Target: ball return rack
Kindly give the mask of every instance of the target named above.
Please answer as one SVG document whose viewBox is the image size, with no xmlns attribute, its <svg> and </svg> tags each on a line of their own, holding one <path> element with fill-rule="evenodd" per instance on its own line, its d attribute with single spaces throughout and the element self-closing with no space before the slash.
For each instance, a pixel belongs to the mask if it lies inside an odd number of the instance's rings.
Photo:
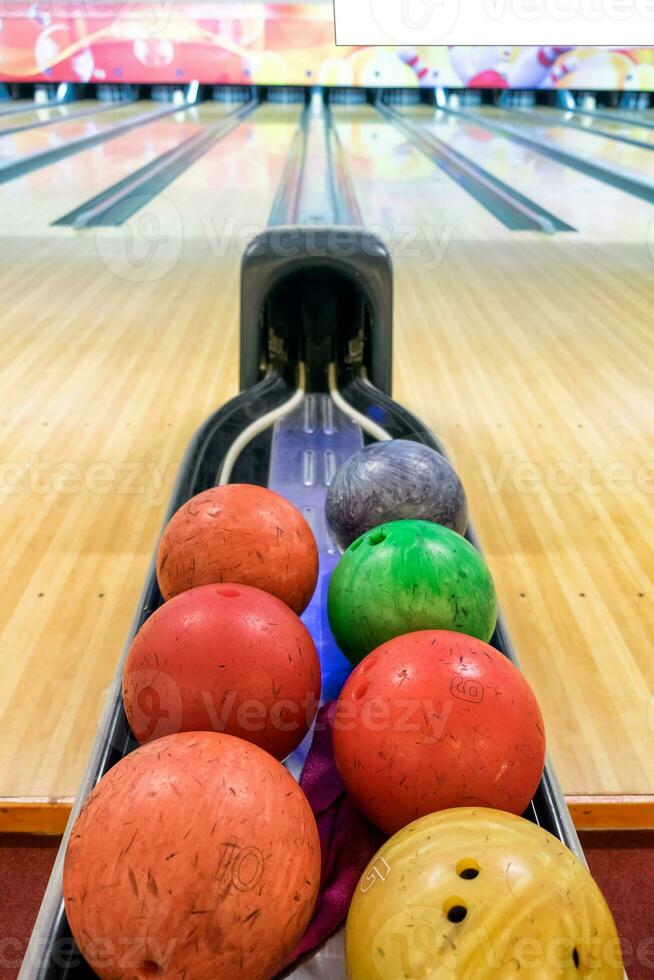
<svg viewBox="0 0 654 980">
<path fill-rule="evenodd" d="M 190 497 L 221 482 L 245 482 L 268 486 L 286 496 L 302 511 L 315 533 L 320 555 L 320 572 L 316 592 L 303 617 L 315 640 L 321 661 L 324 699 L 336 697 L 351 667 L 333 640 L 326 612 L 327 585 L 339 554 L 324 520 L 324 499 L 331 476 L 342 462 L 367 441 L 384 438 L 411 438 L 444 453 L 434 434 L 418 418 L 391 399 L 392 317 L 392 272 L 389 254 L 380 239 L 360 228 L 284 226 L 269 229 L 250 242 L 241 264 L 240 393 L 212 414 L 199 429 L 188 446 L 165 517 L 165 522 Z M 122 667 L 130 642 L 141 625 L 162 602 L 153 559 L 92 752 L 49 883 L 18 980 L 86 980 L 95 976 L 75 946 L 65 915 L 62 892 L 62 867 L 68 833 L 83 801 L 105 772 L 136 747 L 119 697 Z M 583 860 L 583 853 L 559 785 L 549 759 L 539 787 L 525 816 L 555 835 Z M 287 973 L 297 980 L 308 978 L 343 979 L 342 931 L 304 962 Z M 518 661 L 501 613 L 491 643 L 514 662 Z M 301 767 L 307 740 L 286 763 L 296 776 Z M 478 549 L 478 540 L 471 522 L 466 537 Z"/>
</svg>

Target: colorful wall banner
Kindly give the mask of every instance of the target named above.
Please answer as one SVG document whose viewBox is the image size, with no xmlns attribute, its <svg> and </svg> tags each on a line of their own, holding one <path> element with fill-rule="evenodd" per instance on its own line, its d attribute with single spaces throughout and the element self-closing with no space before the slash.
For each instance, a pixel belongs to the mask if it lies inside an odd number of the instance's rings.
<svg viewBox="0 0 654 980">
<path fill-rule="evenodd" d="M 0 2 L 0 81 L 183 84 L 195 79 L 207 84 L 256 84 L 359 86 L 422 86 L 612 90 L 654 90 L 654 48 L 486 47 L 482 46 L 400 47 L 351 47 L 334 45 L 333 4 L 187 2 L 136 3 L 45 2 L 28 4 L 8 1 Z"/>
</svg>

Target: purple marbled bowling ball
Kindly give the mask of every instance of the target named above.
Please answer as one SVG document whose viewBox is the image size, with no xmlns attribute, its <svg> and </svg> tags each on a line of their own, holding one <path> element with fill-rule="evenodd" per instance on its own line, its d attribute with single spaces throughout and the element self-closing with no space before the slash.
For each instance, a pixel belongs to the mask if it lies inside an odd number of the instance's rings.
<svg viewBox="0 0 654 980">
<path fill-rule="evenodd" d="M 337 544 L 344 550 L 364 532 L 383 523 L 404 519 L 428 520 L 443 525 L 463 535 L 467 522 L 467 502 L 461 481 L 452 467 L 444 457 L 431 448 L 410 440 L 390 440 L 367 445 L 350 457 L 338 470 L 331 481 L 326 498 L 326 518 Z"/>
</svg>

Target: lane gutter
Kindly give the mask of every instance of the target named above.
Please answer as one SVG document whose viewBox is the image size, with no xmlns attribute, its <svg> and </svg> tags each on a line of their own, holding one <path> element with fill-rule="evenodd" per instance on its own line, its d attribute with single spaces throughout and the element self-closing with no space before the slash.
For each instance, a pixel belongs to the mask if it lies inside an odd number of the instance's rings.
<svg viewBox="0 0 654 980">
<path fill-rule="evenodd" d="M 513 231 L 533 231 L 549 234 L 572 231 L 576 229 L 487 171 L 441 140 L 384 103 L 378 102 L 375 106 L 382 116 L 396 126 L 409 140 L 418 149 L 501 222 L 504 226 Z"/>
<path fill-rule="evenodd" d="M 71 140 L 58 146 L 10 160 L 0 166 L 0 184 L 5 183 L 80 152 L 116 138 L 141 126 L 149 124 L 174 113 L 184 112 L 193 107 L 192 104 L 185 103 L 150 113 L 145 113 L 109 127 L 97 133 Z"/>
<path fill-rule="evenodd" d="M 119 109 L 133 103 L 134 99 L 120 101 L 109 105 L 102 104 L 98 107 L 84 110 L 66 115 L 62 115 L 56 118 L 34 122 L 0 130 L 0 138 L 9 135 L 24 131 L 43 127 L 59 123 L 71 121 L 90 115 L 98 115 L 108 111 Z M 66 104 L 71 103 L 63 103 L 62 106 Z"/>
<path fill-rule="evenodd" d="M 558 149 L 550 144 L 525 135 L 511 125 L 507 125 L 463 111 L 443 106 L 442 111 L 462 119 L 490 132 L 494 132 L 537 153 L 623 192 L 639 198 L 650 204 L 654 204 L 654 183 L 650 183 L 613 169 L 599 165 L 590 159 Z"/>
<path fill-rule="evenodd" d="M 554 119 L 548 120 L 537 113 L 526 110 L 502 106 L 502 110 L 530 120 L 543 127 L 557 127 L 573 129 L 587 134 L 605 138 L 630 145 L 645 150 L 654 151 L 654 145 L 637 139 L 586 126 L 580 123 L 569 120 Z"/>
<path fill-rule="evenodd" d="M 80 229 L 101 225 L 120 226 L 150 201 L 245 119 L 259 104 L 258 100 L 253 99 L 229 112 L 216 123 L 206 127 L 180 143 L 52 223 L 60 226 L 65 225 Z"/>
</svg>

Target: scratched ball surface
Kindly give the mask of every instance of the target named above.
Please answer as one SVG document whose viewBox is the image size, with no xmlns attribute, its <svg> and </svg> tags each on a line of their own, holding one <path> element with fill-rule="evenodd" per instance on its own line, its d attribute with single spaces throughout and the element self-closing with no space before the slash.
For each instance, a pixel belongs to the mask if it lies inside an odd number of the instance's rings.
<svg viewBox="0 0 654 980">
<path fill-rule="evenodd" d="M 156 740 L 125 757 L 105 775 L 87 799 L 73 827 L 65 856 L 63 886 L 66 913 L 75 939 L 93 971 L 106 980 L 145 980 L 156 976 L 166 980 L 243 980 L 267 980 L 279 971 L 306 928 L 312 914 L 320 879 L 320 843 L 314 818 L 303 791 L 281 764 L 256 746 L 222 733 L 183 733 Z"/>
<path fill-rule="evenodd" d="M 251 586 L 222 584 L 202 586 L 179 594 L 161 606 L 145 621 L 130 647 L 123 676 L 123 703 L 132 732 L 141 744 L 178 731 L 222 731 L 255 743 L 281 760 L 291 753 L 304 738 L 317 709 L 321 685 L 320 663 L 313 640 L 299 617 L 278 598 Z"/>
<path fill-rule="evenodd" d="M 586 868 L 561 841 L 528 820 L 489 808 L 458 808 L 431 814 L 410 824 L 386 842 L 369 863 L 360 880 L 351 903 L 346 928 L 346 961 L 349 980 L 446 980 L 578 980 L 582 977 L 597 980 L 623 980 L 623 970 L 619 939 L 614 921 L 602 895 Z"/>
<path fill-rule="evenodd" d="M 365 532 L 381 524 L 400 519 L 416 519 L 434 521 L 463 535 L 467 522 L 467 502 L 461 481 L 449 462 L 432 448 L 410 440 L 392 440 L 370 444 L 353 454 L 337 471 L 329 484 L 325 507 L 327 520 L 335 540 L 343 550 Z"/>
<path fill-rule="evenodd" d="M 464 537 L 441 525 L 423 520 L 400 520 L 381 525 L 365 533 L 345 551 L 331 577 L 328 596 L 329 619 L 336 641 L 348 658 L 355 663 L 380 644 L 395 636 L 423 629 L 456 630 L 488 641 L 492 636 L 496 619 L 496 596 L 491 576 L 482 556 Z"/>
<path fill-rule="evenodd" d="M 452 631 L 425 630 L 398 637 L 378 647 L 352 672 L 339 697 L 334 724 L 333 741 L 335 759 L 344 782 L 356 805 L 373 823 L 390 834 L 422 815 L 451 807 L 473 805 L 492 807 L 520 814 L 526 809 L 541 779 L 545 754 L 544 724 L 539 705 L 525 677 L 504 655 L 480 640 Z"/>
<path fill-rule="evenodd" d="M 318 573 L 318 550 L 311 529 L 298 509 L 282 496 L 266 488 L 245 484 L 230 484 L 209 489 L 193 497 L 174 514 L 164 530 L 157 554 L 157 575 L 162 594 L 166 600 L 183 591 L 205 584 L 227 582 L 250 585 L 275 595 L 299 614 L 305 609 L 314 591 Z"/>
</svg>

